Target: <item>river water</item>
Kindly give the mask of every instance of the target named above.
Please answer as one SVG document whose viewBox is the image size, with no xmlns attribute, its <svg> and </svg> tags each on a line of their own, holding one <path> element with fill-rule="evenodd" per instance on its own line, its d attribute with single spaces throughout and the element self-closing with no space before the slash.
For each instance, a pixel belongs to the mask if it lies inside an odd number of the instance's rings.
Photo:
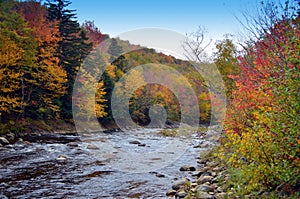
<svg viewBox="0 0 300 199">
<path fill-rule="evenodd" d="M 125 132 L 121 132 L 94 134 L 87 135 L 84 139 L 84 141 L 77 144 L 38 143 L 24 144 L 16 144 L 4 147 L 0 149 L 0 198 L 113 198 L 117 199 L 130 198 L 166 198 L 165 194 L 167 190 L 171 189 L 172 183 L 177 179 L 190 176 L 187 172 L 178 171 L 182 165 L 197 166 L 196 159 L 201 149 L 195 147 L 204 142 L 195 135 L 190 139 L 179 137 L 169 137 L 161 136 L 158 129 L 152 129 L 150 130 L 133 130 Z M 174 145 L 169 143 L 187 144 L 181 154 L 177 154 L 178 150 L 176 149 L 172 152 Z M 164 146 L 167 146 L 166 154 L 158 150 Z M 166 162 L 162 160 L 172 157 L 173 159 Z M 123 166 L 131 162 L 127 167 Z M 145 157 L 152 152 L 151 156 Z M 148 160 L 143 162 L 144 158 Z"/>
</svg>

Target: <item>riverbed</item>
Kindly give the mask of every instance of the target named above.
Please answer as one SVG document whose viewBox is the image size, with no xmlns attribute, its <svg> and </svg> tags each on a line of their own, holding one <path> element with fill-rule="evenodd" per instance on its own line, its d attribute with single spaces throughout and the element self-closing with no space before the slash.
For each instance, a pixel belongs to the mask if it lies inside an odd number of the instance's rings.
<svg viewBox="0 0 300 199">
<path fill-rule="evenodd" d="M 82 135 L 83 142 L 65 144 L 51 143 L 26 143 L 20 142 L 16 144 L 7 146 L 0 149 L 0 198 L 113 198 L 117 199 L 126 198 L 166 198 L 166 191 L 169 190 L 175 180 L 190 176 L 189 172 L 178 171 L 181 166 L 187 165 L 196 167 L 197 163 L 197 158 L 200 151 L 205 149 L 197 147 L 204 142 L 197 135 L 193 135 L 188 139 L 181 137 L 167 137 L 159 134 L 159 129 L 142 129 L 138 130 L 129 130 L 125 132 L 97 133 Z"/>
</svg>

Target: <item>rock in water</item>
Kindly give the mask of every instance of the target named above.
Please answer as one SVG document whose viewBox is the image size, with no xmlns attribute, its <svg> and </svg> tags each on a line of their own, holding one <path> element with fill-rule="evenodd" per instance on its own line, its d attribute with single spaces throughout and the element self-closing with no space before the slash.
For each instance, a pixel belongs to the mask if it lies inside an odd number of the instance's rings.
<svg viewBox="0 0 300 199">
<path fill-rule="evenodd" d="M 129 141 L 129 144 L 135 144 L 140 145 L 141 143 L 139 141 L 135 140 L 131 141 Z"/>
<path fill-rule="evenodd" d="M 196 171 L 196 168 L 192 166 L 182 166 L 180 169 L 180 171 Z"/>
<path fill-rule="evenodd" d="M 93 150 L 97 150 L 100 149 L 96 146 L 91 144 L 87 146 L 87 149 Z"/>
<path fill-rule="evenodd" d="M 68 158 L 64 155 L 60 155 L 57 159 L 56 157 L 56 160 L 61 161 L 66 160 Z"/>
</svg>

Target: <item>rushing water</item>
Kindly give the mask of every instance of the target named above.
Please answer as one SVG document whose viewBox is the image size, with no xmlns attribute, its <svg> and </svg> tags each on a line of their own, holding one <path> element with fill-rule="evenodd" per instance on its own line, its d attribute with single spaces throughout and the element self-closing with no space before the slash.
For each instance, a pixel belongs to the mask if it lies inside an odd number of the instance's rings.
<svg viewBox="0 0 300 199">
<path fill-rule="evenodd" d="M 200 149 L 195 147 L 202 141 L 195 137 L 185 142 L 189 144 L 189 146 L 183 155 L 171 162 L 166 166 L 154 168 L 143 172 L 131 172 L 129 167 L 126 171 L 113 165 L 118 162 L 123 160 L 114 158 L 120 149 L 125 150 L 133 150 L 138 154 L 142 154 L 152 149 L 162 148 L 161 146 L 170 142 L 181 142 L 183 138 L 173 137 L 165 137 L 158 134 L 158 130 L 155 129 L 142 132 L 138 130 L 125 132 L 118 132 L 107 134 L 100 139 L 96 135 L 92 135 L 88 141 L 81 142 L 77 145 L 34 143 L 29 145 L 21 144 L 17 144 L 0 149 L 0 198 L 117 198 L 166 198 L 165 194 L 170 188 L 175 179 L 188 176 L 188 172 L 183 172 L 179 171 L 180 166 L 187 165 L 192 166 L 196 166 L 196 159 Z M 101 149 L 98 150 L 94 147 L 99 147 L 112 141 L 116 150 L 105 156 L 97 156 L 97 153 L 101 153 Z M 137 159 L 132 159 L 133 164 L 129 165 L 133 170 L 142 157 L 137 157 Z M 153 163 L 161 161 L 162 155 L 152 159 Z"/>
</svg>

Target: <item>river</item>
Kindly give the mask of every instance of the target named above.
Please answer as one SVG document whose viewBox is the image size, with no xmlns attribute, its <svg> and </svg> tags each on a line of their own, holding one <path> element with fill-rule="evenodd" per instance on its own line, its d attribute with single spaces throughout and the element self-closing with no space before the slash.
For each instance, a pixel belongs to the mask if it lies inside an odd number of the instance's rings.
<svg viewBox="0 0 300 199">
<path fill-rule="evenodd" d="M 30 143 L 32 144 L 18 143 L 13 145 L 9 145 L 0 149 L 0 198 L 110 198 L 114 199 L 137 198 L 166 198 L 166 191 L 171 189 L 172 183 L 177 179 L 190 176 L 188 172 L 178 171 L 182 165 L 197 166 L 197 158 L 200 150 L 197 146 L 204 142 L 195 135 L 190 140 L 182 137 L 166 137 L 159 134 L 159 129 L 142 130 L 129 130 L 125 132 L 121 132 L 94 134 L 87 135 L 83 142 L 68 144 L 46 143 Z M 176 149 L 172 152 L 173 145 L 169 143 L 187 144 L 181 154 L 177 154 Z M 163 145 L 169 148 L 166 155 L 162 152 L 156 153 Z M 165 158 L 173 157 L 172 161 L 167 162 L 161 161 Z M 147 157 L 151 150 L 154 151 L 150 159 Z M 147 159 L 147 163 L 139 164 L 143 159 Z M 131 164 L 126 167 L 123 166 L 130 160 Z M 139 155 L 131 156 L 132 152 Z M 110 149 L 110 153 L 106 150 L 103 148 Z M 174 154 L 170 157 L 168 154 Z M 143 168 L 143 164 L 147 166 Z M 112 147 L 114 150 L 108 148 Z"/>
</svg>

